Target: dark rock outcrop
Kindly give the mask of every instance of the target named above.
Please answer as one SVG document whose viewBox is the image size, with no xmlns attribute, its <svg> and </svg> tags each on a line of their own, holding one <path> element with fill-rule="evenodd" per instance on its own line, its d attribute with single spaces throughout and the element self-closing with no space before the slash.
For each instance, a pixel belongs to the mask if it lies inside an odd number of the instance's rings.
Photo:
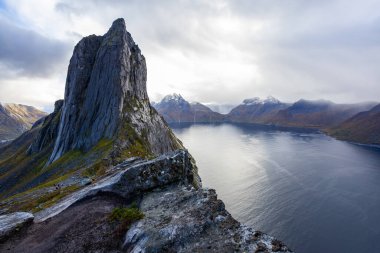
<svg viewBox="0 0 380 253">
<path fill-rule="evenodd" d="M 19 232 L 20 229 L 25 226 L 29 225 L 33 221 L 34 217 L 31 213 L 23 212 L 16 212 L 10 214 L 4 215 L 0 215 L 0 243 L 6 240 L 10 237 L 15 233 Z"/>
<path fill-rule="evenodd" d="M 142 200 L 140 208 L 145 215 L 143 219 L 135 223 L 129 230 L 126 235 L 123 245 L 123 249 L 127 252 L 196 252 L 200 253 L 207 252 L 223 252 L 227 253 L 234 252 L 291 252 L 283 243 L 280 247 L 273 245 L 279 241 L 268 235 L 245 226 L 236 221 L 225 208 L 224 203 L 218 199 L 215 190 L 209 189 L 196 189 L 189 187 L 178 185 L 169 187 L 149 193 Z"/>
<path fill-rule="evenodd" d="M 43 149 L 54 144 L 58 134 L 59 120 L 62 112 L 63 100 L 59 100 L 55 102 L 54 112 L 47 116 L 37 121 L 33 126 L 33 128 L 42 127 L 38 132 L 37 136 L 35 137 L 33 142 L 30 146 L 28 150 L 28 155 L 40 152 Z"/>
</svg>

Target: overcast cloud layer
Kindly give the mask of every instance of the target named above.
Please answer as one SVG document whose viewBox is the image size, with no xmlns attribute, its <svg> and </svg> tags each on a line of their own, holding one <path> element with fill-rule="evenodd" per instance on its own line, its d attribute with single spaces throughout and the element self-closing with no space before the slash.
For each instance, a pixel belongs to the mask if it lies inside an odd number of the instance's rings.
<svg viewBox="0 0 380 253">
<path fill-rule="evenodd" d="M 283 101 L 290 102 L 301 98 L 312 99 L 323 98 L 339 102 L 379 101 L 380 87 L 380 1 L 370 0 L 351 1 L 335 0 L 306 1 L 298 0 L 253 0 L 183 1 L 103 0 L 34 0 L 0 1 L 0 101 L 29 104 L 49 110 L 55 100 L 63 97 L 67 67 L 73 48 L 82 36 L 105 33 L 115 18 L 124 17 L 127 23 L 127 28 L 139 45 L 147 60 L 148 74 L 148 93 L 155 102 L 168 93 L 181 93 L 186 99 L 209 103 L 238 103 L 248 97 L 273 95 Z"/>
</svg>

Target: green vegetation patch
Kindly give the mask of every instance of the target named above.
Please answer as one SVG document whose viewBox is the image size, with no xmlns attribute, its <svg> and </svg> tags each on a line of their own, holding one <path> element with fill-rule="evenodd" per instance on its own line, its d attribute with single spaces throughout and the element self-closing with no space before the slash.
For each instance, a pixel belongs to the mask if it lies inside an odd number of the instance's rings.
<svg viewBox="0 0 380 253">
<path fill-rule="evenodd" d="M 136 207 L 128 207 L 130 208 L 124 207 L 118 207 L 113 209 L 110 215 L 110 220 L 112 221 L 116 221 L 132 223 L 133 222 L 141 219 L 144 218 L 144 214 Z"/>
<path fill-rule="evenodd" d="M 111 222 L 115 222 L 117 225 L 115 232 L 118 235 L 124 235 L 125 233 L 130 227 L 132 223 L 139 220 L 144 218 L 144 214 L 134 205 L 130 206 L 132 207 L 117 207 L 113 209 L 109 217 L 109 218 Z"/>
<path fill-rule="evenodd" d="M 12 206 L 10 207 L 10 211 L 25 211 L 32 212 L 34 213 L 49 207 L 53 205 L 66 196 L 73 192 L 78 190 L 81 187 L 78 185 L 72 185 L 61 189 L 48 192 L 38 196 L 34 197 L 33 198 L 32 195 L 28 201 L 22 201 L 18 203 L 17 201 L 12 203 Z"/>
</svg>

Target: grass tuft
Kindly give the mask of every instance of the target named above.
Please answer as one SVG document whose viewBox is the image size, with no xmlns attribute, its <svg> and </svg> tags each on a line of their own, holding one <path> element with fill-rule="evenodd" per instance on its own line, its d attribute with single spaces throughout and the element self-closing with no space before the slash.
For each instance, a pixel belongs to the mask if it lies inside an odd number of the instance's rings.
<svg viewBox="0 0 380 253">
<path fill-rule="evenodd" d="M 117 228 L 116 226 L 115 234 L 119 236 L 121 236 L 125 234 L 125 233 L 130 227 L 132 223 L 139 220 L 144 218 L 144 214 L 135 206 L 137 205 L 132 205 L 132 206 L 128 208 L 124 207 L 117 207 L 113 209 L 109 217 L 109 219 L 113 222 L 119 223 L 118 224 Z"/>
</svg>

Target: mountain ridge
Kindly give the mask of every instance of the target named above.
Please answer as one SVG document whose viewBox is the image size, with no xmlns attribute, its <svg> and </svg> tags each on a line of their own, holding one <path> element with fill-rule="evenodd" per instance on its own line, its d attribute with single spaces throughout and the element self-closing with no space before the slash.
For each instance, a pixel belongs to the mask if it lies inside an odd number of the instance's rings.
<svg viewBox="0 0 380 253">
<path fill-rule="evenodd" d="M 31 128 L 34 123 L 41 118 L 48 114 L 34 107 L 20 104 L 8 103 L 0 103 L 0 140 L 9 140 L 14 139 L 21 135 L 24 132 Z"/>
<path fill-rule="evenodd" d="M 213 111 L 206 106 L 198 102 L 193 102 L 191 103 L 186 100 L 179 94 L 174 93 L 164 97 L 160 102 L 152 104 L 155 108 L 164 118 L 168 123 L 180 123 L 201 122 L 203 123 L 222 122 L 225 120 L 223 115 Z"/>
<path fill-rule="evenodd" d="M 222 122 L 260 124 L 284 127 L 309 128 L 318 129 L 334 137 L 344 140 L 367 144 L 380 144 L 376 134 L 375 133 L 379 131 L 380 123 L 374 114 L 374 110 L 378 109 L 375 102 L 366 102 L 350 104 L 338 104 L 325 99 L 311 100 L 301 99 L 293 103 L 284 103 L 277 99 L 271 96 L 263 99 L 258 97 L 243 100 L 240 104 L 236 106 L 227 114 L 220 114 L 213 111 L 205 105 L 195 102 L 188 102 L 181 96 L 177 94 L 165 96 L 162 101 L 153 105 L 168 123 L 220 123 Z M 204 117 L 197 118 L 194 111 L 204 111 Z M 362 114 L 366 114 L 366 123 Z M 361 126 L 368 127 L 360 130 Z M 194 108 L 197 104 L 198 109 Z"/>
</svg>

